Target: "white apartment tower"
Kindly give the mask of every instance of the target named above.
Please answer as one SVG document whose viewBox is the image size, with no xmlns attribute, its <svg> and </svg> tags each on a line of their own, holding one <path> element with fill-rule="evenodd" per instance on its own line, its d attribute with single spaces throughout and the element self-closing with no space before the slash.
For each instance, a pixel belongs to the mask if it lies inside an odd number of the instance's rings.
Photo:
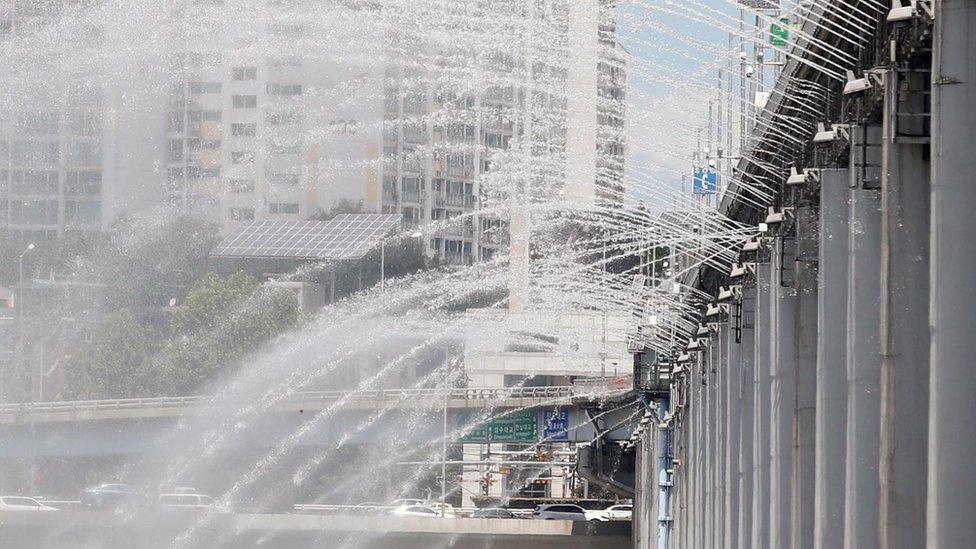
<svg viewBox="0 0 976 549">
<path fill-rule="evenodd" d="M 13 54 L 5 60 L 5 73 L 0 76 L 0 228 L 35 242 L 61 238 L 84 237 L 120 216 L 159 199 L 162 177 L 158 170 L 163 139 L 163 108 L 158 89 L 166 79 L 154 66 L 131 66 L 140 62 L 137 52 L 126 58 L 117 56 L 129 38 L 123 25 L 111 25 L 99 18 L 94 3 L 65 0 L 0 1 L 0 39 Z M 138 80 L 131 76 L 138 69 Z"/>
<path fill-rule="evenodd" d="M 464 264 L 491 258 L 523 229 L 520 214 L 511 202 L 557 198 L 584 207 L 620 202 L 623 193 L 624 153 L 623 127 L 627 56 L 616 37 L 616 3 L 611 0 L 484 0 L 452 4 L 448 13 L 429 14 L 427 27 L 399 31 L 391 38 L 391 62 L 387 70 L 384 107 L 382 212 L 402 214 L 405 226 L 436 224 L 437 229 L 427 243 L 428 253 L 449 263 Z M 437 31 L 451 39 L 433 39 Z"/>
<path fill-rule="evenodd" d="M 175 39 L 174 71 L 180 74 L 171 90 L 168 107 L 167 196 L 169 201 L 198 206 L 228 229 L 239 222 L 257 219 L 304 219 L 342 199 L 361 203 L 365 209 L 378 209 L 382 70 L 358 45 L 369 43 L 368 8 L 347 7 L 340 2 L 312 2 L 292 0 L 270 0 L 256 11 L 244 0 L 199 0 L 186 5 L 177 15 L 183 22 Z"/>
</svg>

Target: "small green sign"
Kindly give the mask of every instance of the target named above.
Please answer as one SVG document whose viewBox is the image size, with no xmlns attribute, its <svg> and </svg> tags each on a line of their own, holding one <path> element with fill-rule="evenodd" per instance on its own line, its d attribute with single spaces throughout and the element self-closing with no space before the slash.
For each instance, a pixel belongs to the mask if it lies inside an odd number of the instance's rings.
<svg viewBox="0 0 976 549">
<path fill-rule="evenodd" d="M 537 412 L 533 410 L 523 410 L 517 412 L 509 413 L 483 423 L 475 427 L 464 436 L 460 438 L 460 442 L 536 442 L 538 438 Z M 475 411 L 465 411 L 459 417 L 459 426 L 466 426 L 478 420 L 482 413 Z"/>
<path fill-rule="evenodd" d="M 772 23 L 770 30 L 770 41 L 771 45 L 781 47 L 787 45 L 789 40 L 789 28 L 790 20 L 787 18 L 781 18 L 779 23 Z"/>
</svg>

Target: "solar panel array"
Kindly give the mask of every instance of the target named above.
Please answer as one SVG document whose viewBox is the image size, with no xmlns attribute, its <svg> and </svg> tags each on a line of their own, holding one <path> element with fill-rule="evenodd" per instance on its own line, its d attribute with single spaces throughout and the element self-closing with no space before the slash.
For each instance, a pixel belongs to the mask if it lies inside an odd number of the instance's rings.
<svg viewBox="0 0 976 549">
<path fill-rule="evenodd" d="M 371 249 L 379 245 L 380 241 L 394 230 L 399 221 L 399 216 L 394 214 L 342 214 L 329 221 L 311 221 L 265 220 L 242 224 L 213 249 L 212 255 L 223 257 L 340 260 L 361 258 Z"/>
</svg>

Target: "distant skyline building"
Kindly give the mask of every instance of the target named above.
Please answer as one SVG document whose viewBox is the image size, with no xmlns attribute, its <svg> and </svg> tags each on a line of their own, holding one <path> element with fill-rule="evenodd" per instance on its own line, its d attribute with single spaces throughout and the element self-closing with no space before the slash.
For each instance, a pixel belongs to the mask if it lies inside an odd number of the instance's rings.
<svg viewBox="0 0 976 549">
<path fill-rule="evenodd" d="M 342 200 L 351 200 L 369 210 L 378 209 L 380 137 L 382 98 L 380 61 L 357 52 L 356 44 L 369 43 L 369 28 L 363 24 L 372 12 L 349 8 L 336 2 L 274 1 L 255 14 L 249 14 L 245 0 L 228 0 L 221 2 L 196 2 L 177 15 L 183 18 L 173 69 L 180 75 L 172 88 L 168 105 L 167 200 L 176 204 L 195 205 L 227 229 L 238 223 L 258 219 L 306 219 Z M 321 43 L 324 32 L 330 34 L 330 43 Z"/>
<path fill-rule="evenodd" d="M 7 229 L 26 238 L 38 241 L 89 234 L 131 210 L 133 204 L 151 202 L 160 190 L 152 172 L 160 163 L 156 153 L 162 141 L 162 112 L 158 98 L 150 91 L 158 79 L 147 69 L 141 81 L 143 89 L 129 88 L 112 73 L 126 68 L 104 66 L 101 53 L 116 49 L 125 38 L 107 30 L 111 27 L 92 16 L 93 5 L 66 0 L 0 3 L 0 39 L 18 54 L 9 58 L 0 93 L 0 229 Z"/>
<path fill-rule="evenodd" d="M 548 193 L 542 200 L 563 200 L 582 207 L 620 203 L 624 192 L 624 128 L 627 56 L 616 35 L 616 6 L 613 0 L 548 0 L 540 2 L 474 2 L 452 7 L 451 17 L 442 17 L 450 43 L 437 43 L 429 29 L 407 29 L 393 37 L 390 66 L 387 70 L 384 109 L 382 212 L 402 214 L 405 226 L 440 224 L 426 244 L 428 254 L 457 265 L 493 258 L 525 224 L 512 204 L 526 203 Z M 453 34 L 459 20 L 469 22 L 471 33 Z M 421 51 L 425 62 L 416 62 Z"/>
<path fill-rule="evenodd" d="M 0 37 L 30 44 L 56 23 L 78 31 L 48 36 L 44 47 L 32 49 L 38 60 L 19 90 L 5 90 L 0 109 L 0 227 L 38 241 L 94 232 L 129 214 L 166 202 L 200 212 L 227 231 L 244 220 L 305 219 L 346 199 L 369 211 L 400 214 L 406 227 L 440 223 L 426 243 L 427 253 L 449 263 L 466 264 L 496 256 L 521 228 L 512 204 L 528 202 L 527 187 L 582 205 L 620 201 L 624 190 L 624 120 L 628 56 L 617 39 L 614 0 L 518 2 L 499 0 L 460 3 L 441 16 L 414 27 L 395 24 L 402 4 L 338 1 L 272 0 L 254 10 L 246 0 L 193 0 L 156 9 L 162 29 L 143 53 L 126 48 L 139 33 L 140 23 L 106 24 L 88 4 L 64 0 L 0 6 Z M 45 66 L 45 55 L 54 52 L 80 66 Z M 439 44 L 441 26 L 452 40 Z M 474 32 L 456 32 L 461 20 Z"/>
</svg>

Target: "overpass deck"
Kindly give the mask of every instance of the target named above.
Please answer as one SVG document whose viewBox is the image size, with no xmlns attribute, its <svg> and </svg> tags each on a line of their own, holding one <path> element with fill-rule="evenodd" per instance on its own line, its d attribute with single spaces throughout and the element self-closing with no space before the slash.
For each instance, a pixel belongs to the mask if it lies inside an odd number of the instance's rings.
<svg viewBox="0 0 976 549">
<path fill-rule="evenodd" d="M 387 408 L 406 409 L 441 409 L 522 408 L 531 408 L 543 406 L 582 406 L 603 399 L 619 397 L 628 391 L 623 390 L 595 393 L 570 386 L 503 388 L 471 388 L 453 389 L 448 393 L 435 389 L 396 389 L 357 391 L 320 391 L 295 393 L 274 404 L 275 411 L 313 412 L 334 407 L 347 410 L 375 410 Z M 32 421 L 41 423 L 90 421 L 95 420 L 179 417 L 204 413 L 221 405 L 219 398 L 212 396 L 182 396 L 24 403 L 0 405 L 0 425 Z"/>
<path fill-rule="evenodd" d="M 598 523 L 555 521 L 373 516 L 346 516 L 295 514 L 227 514 L 214 516 L 198 534 L 207 547 L 234 547 L 269 546 L 294 549 L 340 545 L 343 541 L 362 548 L 407 549 L 437 547 L 549 548 L 598 547 L 611 549 L 630 547 L 630 523 Z M 165 547 L 199 521 L 201 513 L 192 511 L 182 512 L 158 511 L 134 518 L 111 512 L 82 509 L 46 513 L 0 512 L 0 532 L 7 539 L 45 539 L 51 549 L 74 547 L 82 540 L 103 540 L 107 537 L 129 540 L 130 549 L 152 549 Z M 209 545 L 211 541 L 220 539 L 224 543 Z"/>
</svg>

